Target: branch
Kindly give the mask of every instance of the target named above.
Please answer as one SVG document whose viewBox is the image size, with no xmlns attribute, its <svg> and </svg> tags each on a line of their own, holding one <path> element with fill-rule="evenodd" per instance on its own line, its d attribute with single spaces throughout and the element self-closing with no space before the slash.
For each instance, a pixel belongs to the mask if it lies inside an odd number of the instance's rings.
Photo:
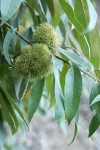
<svg viewBox="0 0 100 150">
<path fill-rule="evenodd" d="M 27 44 L 32 45 L 32 43 L 30 42 L 19 33 L 20 32 L 15 31 L 16 35 L 20 37 L 21 39 L 27 43 Z M 9 29 L 13 29 L 15 28 L 6 22 L 3 24 L 6 25 Z M 0 16 L 0 21 L 2 21 L 2 18 Z"/>
<path fill-rule="evenodd" d="M 81 72 L 82 72 L 96 81 L 100 82 L 100 80 L 99 79 L 94 77 L 94 76 L 85 71 L 81 68 L 79 68 Z"/>
<path fill-rule="evenodd" d="M 100 80 L 96 78 L 92 75 L 85 71 L 80 67 L 79 68 L 81 72 L 82 72 L 96 81 L 100 82 Z M 62 58 L 55 55 L 56 58 L 60 60 L 69 65 L 70 65 L 68 61 L 63 59 Z"/>
<path fill-rule="evenodd" d="M 21 39 L 27 43 L 27 44 L 32 45 L 32 42 L 30 42 L 25 38 L 17 31 L 15 31 L 16 35 L 20 37 Z M 85 71 L 81 68 L 79 68 L 81 72 L 82 72 L 96 81 L 100 82 L 100 80 L 96 78 L 87 72 Z M 70 65 L 68 61 L 63 59 L 62 58 L 55 55 L 56 58 L 60 60 L 69 65 Z M 5 25 L 10 29 L 14 29 L 13 26 L 12 26 L 6 22 L 3 24 Z M 75 51 L 77 51 L 73 48 L 69 47 L 66 48 L 73 49 Z M 0 18 L 0 22 L 2 20 L 1 16 Z"/>
</svg>

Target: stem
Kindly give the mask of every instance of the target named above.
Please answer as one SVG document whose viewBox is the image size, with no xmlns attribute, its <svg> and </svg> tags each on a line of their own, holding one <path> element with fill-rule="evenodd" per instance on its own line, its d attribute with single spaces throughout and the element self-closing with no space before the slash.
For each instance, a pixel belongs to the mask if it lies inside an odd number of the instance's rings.
<svg viewBox="0 0 100 150">
<path fill-rule="evenodd" d="M 94 77 L 94 76 L 85 71 L 81 68 L 79 68 L 81 72 L 82 72 L 96 81 L 100 82 L 100 80 L 99 79 Z"/>
<path fill-rule="evenodd" d="M 27 44 L 32 45 L 32 43 L 30 42 L 19 33 L 20 32 L 15 31 L 16 35 L 20 37 L 21 39 L 27 43 Z M 9 29 L 13 29 L 15 28 L 6 22 L 3 24 L 6 25 Z M 2 20 L 1 16 L 0 18 L 0 22 Z"/>
</svg>

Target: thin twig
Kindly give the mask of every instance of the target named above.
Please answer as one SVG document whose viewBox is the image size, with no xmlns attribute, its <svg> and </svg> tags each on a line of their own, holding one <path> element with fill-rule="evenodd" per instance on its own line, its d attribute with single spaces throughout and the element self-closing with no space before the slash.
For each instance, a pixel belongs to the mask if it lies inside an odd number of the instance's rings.
<svg viewBox="0 0 100 150">
<path fill-rule="evenodd" d="M 96 81 L 100 82 L 100 80 L 96 78 L 92 75 L 89 73 L 85 71 L 80 67 L 79 68 L 81 72 L 82 72 Z M 55 55 L 56 58 L 60 60 L 69 65 L 70 65 L 68 61 L 61 58 Z"/>
<path fill-rule="evenodd" d="M 90 77 L 96 81 L 100 82 L 100 80 L 99 79 L 94 77 L 94 76 L 89 73 L 85 71 L 81 68 L 79 68 L 81 72 L 82 72 Z"/>
<path fill-rule="evenodd" d="M 16 35 L 20 37 L 21 39 L 27 43 L 27 44 L 32 45 L 32 43 L 30 42 L 17 31 L 15 31 Z M 5 25 L 10 29 L 14 29 L 14 27 L 13 27 L 9 24 L 6 22 L 3 24 Z M 1 16 L 0 18 L 0 22 L 2 20 Z"/>
</svg>

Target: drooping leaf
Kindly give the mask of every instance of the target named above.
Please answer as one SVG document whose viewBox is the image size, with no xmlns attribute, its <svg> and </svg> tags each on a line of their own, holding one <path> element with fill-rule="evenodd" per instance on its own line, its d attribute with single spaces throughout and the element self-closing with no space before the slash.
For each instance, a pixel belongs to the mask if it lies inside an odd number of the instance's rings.
<svg viewBox="0 0 100 150">
<path fill-rule="evenodd" d="M 73 29 L 72 32 L 75 38 L 78 42 L 84 55 L 89 59 L 90 57 L 90 47 L 85 35 L 82 35 L 78 33 L 76 29 Z"/>
<path fill-rule="evenodd" d="M 93 5 L 89 3 L 91 3 L 90 0 L 89 1 L 87 0 L 82 1 L 84 0 L 82 0 L 78 1 L 80 0 L 76 0 L 74 12 L 75 12 L 75 15 L 77 18 L 81 23 L 82 25 L 83 23 L 84 28 L 88 30 L 88 28 L 91 28 L 92 31 L 87 34 L 86 33 L 86 37 L 90 47 L 90 61 L 93 63 L 94 67 L 99 68 L 100 62 L 100 53 L 99 55 L 100 51 L 99 53 L 100 47 L 100 39 L 97 25 L 96 24 L 97 16 L 93 7 L 94 6 L 90 6 Z M 92 26 L 92 28 L 88 26 L 90 26 L 89 24 L 89 20 L 90 22 L 90 23 Z M 81 12 L 80 14 L 79 12 L 79 8 Z M 94 40 L 94 36 L 95 38 L 95 43 Z M 91 10 L 92 8 L 92 12 Z M 93 17 L 94 16 L 96 17 Z"/>
<path fill-rule="evenodd" d="M 39 1 L 35 0 L 33 1 L 27 0 L 28 2 L 32 7 L 32 9 L 33 7 L 35 11 L 37 11 L 40 17 L 41 22 L 47 22 L 47 19 L 44 13 L 43 12 L 40 4 Z"/>
<path fill-rule="evenodd" d="M 78 131 L 77 124 L 75 122 L 74 134 L 73 138 L 69 144 L 68 145 L 68 146 L 72 144 L 74 141 L 76 137 L 77 131 Z"/>
<path fill-rule="evenodd" d="M 0 88 L 1 94 L 3 98 L 4 104 L 5 102 L 5 105 L 7 108 L 9 112 L 9 114 L 11 117 L 12 118 L 15 129 L 14 133 L 16 133 L 18 129 L 18 121 L 15 113 L 13 108 L 6 95 L 2 89 L 3 88 Z M 3 105 L 3 102 L 2 103 Z"/>
<path fill-rule="evenodd" d="M 47 7 L 45 1 L 46 0 L 40 0 L 43 10 L 46 15 L 47 12 Z"/>
<path fill-rule="evenodd" d="M 28 127 L 28 125 L 22 113 L 16 104 L 12 99 L 6 90 L 2 83 L 0 81 L 0 86 L 2 89 L 2 90 L 5 94 L 5 95 L 7 98 L 9 102 L 17 112 L 24 122 L 27 127 Z"/>
<path fill-rule="evenodd" d="M 84 30 L 84 29 L 83 25 L 79 22 L 74 13 L 74 11 L 70 4 L 64 0 L 59 0 L 62 7 L 67 16 L 73 25 L 74 25 L 78 32 L 82 33 Z"/>
<path fill-rule="evenodd" d="M 6 105 L 2 96 L 0 92 L 0 100 L 1 110 L 3 114 L 4 119 L 5 119 L 11 128 L 12 132 L 13 135 L 16 131 L 16 128 L 14 124 L 13 118 L 11 116 L 9 112 L 9 109 L 7 107 L 7 105 Z"/>
<path fill-rule="evenodd" d="M 0 67 L 0 79 L 5 76 L 8 72 L 8 65 L 6 64 L 1 64 Z"/>
<path fill-rule="evenodd" d="M 1 11 L 2 19 L 2 23 L 6 22 L 8 19 L 12 17 L 19 7 L 21 3 L 22 2 L 25 0 L 16 0 L 18 1 L 10 0 L 5 1 L 7 0 L 1 0 Z"/>
<path fill-rule="evenodd" d="M 97 129 L 99 127 L 100 123 L 100 113 L 97 114 L 93 117 L 89 126 L 89 133 L 88 137 L 91 137 Z"/>
<path fill-rule="evenodd" d="M 17 39 L 15 32 L 15 30 L 14 32 L 11 28 L 7 33 L 4 40 L 3 47 L 5 57 L 7 61 L 11 66 L 12 64 L 11 58 L 12 59 L 14 57 L 15 53 L 15 47 Z"/>
<path fill-rule="evenodd" d="M 65 97 L 65 108 L 66 118 L 68 122 L 69 123 L 70 123 L 72 119 L 73 119 L 77 112 L 80 102 L 82 91 L 82 79 L 80 71 L 76 65 L 74 64 L 73 64 L 71 69 L 68 72 L 65 79 L 65 87 L 64 91 Z"/>
<path fill-rule="evenodd" d="M 40 80 L 38 80 L 35 82 L 34 83 L 31 90 L 31 94 L 28 104 L 28 121 L 30 122 L 32 118 L 34 115 L 34 114 L 36 111 L 38 107 L 39 103 L 41 99 L 42 94 L 44 85 L 44 79 Z"/>
<path fill-rule="evenodd" d="M 1 108 L 0 111 L 0 145 L 5 138 L 4 129 L 3 119 L 2 114 Z"/>
<path fill-rule="evenodd" d="M 95 25 L 96 27 L 97 18 L 97 14 L 94 8 L 94 6 L 93 6 L 91 1 L 89 0 L 83 0 L 85 1 L 82 0 L 78 1 L 80 0 L 76 0 L 75 4 L 75 8 L 74 9 L 75 15 L 79 20 L 84 27 L 85 27 L 85 31 L 84 32 L 85 34 L 89 32 L 94 29 Z M 80 14 L 79 12 L 80 9 Z"/>
<path fill-rule="evenodd" d="M 32 7 L 29 3 L 25 2 L 25 3 L 29 10 L 31 14 L 34 24 L 35 28 L 38 24 L 38 21 L 33 8 Z"/>
<path fill-rule="evenodd" d="M 61 70 L 63 66 L 62 66 L 62 62 L 59 60 L 56 60 L 58 59 L 54 56 L 52 56 L 53 64 L 53 69 L 55 81 L 55 97 L 56 101 L 55 112 L 55 118 L 57 121 L 61 121 L 60 120 L 64 114 L 64 107 L 63 109 L 64 105 L 64 98 L 61 87 L 59 75 L 59 71 L 61 71 Z M 61 62 L 61 65 L 58 65 L 60 64 Z M 59 63 L 57 62 L 58 61 L 59 61 Z"/>
<path fill-rule="evenodd" d="M 64 39 L 65 42 L 66 39 L 66 28 L 64 22 L 63 23 L 62 18 L 59 23 L 59 27 L 61 31 L 62 35 Z"/>
<path fill-rule="evenodd" d="M 62 8 L 60 3 L 59 0 L 45 0 L 47 4 L 51 14 L 52 18 L 52 23 L 55 28 L 58 24 L 60 20 L 62 12 Z"/>
<path fill-rule="evenodd" d="M 90 60 L 92 63 L 94 67 L 98 69 L 100 65 L 100 43 L 99 45 L 100 41 L 100 38 L 97 24 L 96 27 L 88 34 L 87 35 L 87 39 L 89 43 L 90 47 L 91 54 L 90 55 Z M 94 38 L 95 36 L 95 40 Z"/>
<path fill-rule="evenodd" d="M 91 111 L 95 111 L 94 110 L 97 112 L 99 111 L 100 107 L 100 103 L 96 103 L 92 105 L 91 105 L 96 97 L 99 95 L 100 95 L 100 83 L 94 83 L 94 84 L 91 91 L 89 101 Z"/>
</svg>

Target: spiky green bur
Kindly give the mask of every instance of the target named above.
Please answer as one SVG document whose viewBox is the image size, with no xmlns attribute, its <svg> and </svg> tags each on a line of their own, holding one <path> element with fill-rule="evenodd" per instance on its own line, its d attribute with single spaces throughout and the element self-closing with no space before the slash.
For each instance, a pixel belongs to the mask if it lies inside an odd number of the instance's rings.
<svg viewBox="0 0 100 150">
<path fill-rule="evenodd" d="M 38 26 L 33 34 L 33 39 L 35 43 L 41 43 L 45 44 L 49 47 L 52 46 L 50 47 L 55 46 L 60 46 L 62 42 L 62 40 L 61 36 L 57 33 L 56 32 L 52 25 L 51 25 L 47 23 L 42 23 L 44 24 L 40 24 L 40 26 Z"/>
<path fill-rule="evenodd" d="M 45 44 L 34 44 L 33 46 L 29 46 L 29 45 L 25 47 L 23 51 L 25 51 L 19 56 L 18 56 L 15 62 L 15 71 L 16 73 L 21 74 L 25 76 L 28 76 L 30 73 L 31 79 L 35 79 L 39 78 L 44 77 L 50 73 L 52 69 L 52 61 L 51 54 L 48 48 Z"/>
</svg>

